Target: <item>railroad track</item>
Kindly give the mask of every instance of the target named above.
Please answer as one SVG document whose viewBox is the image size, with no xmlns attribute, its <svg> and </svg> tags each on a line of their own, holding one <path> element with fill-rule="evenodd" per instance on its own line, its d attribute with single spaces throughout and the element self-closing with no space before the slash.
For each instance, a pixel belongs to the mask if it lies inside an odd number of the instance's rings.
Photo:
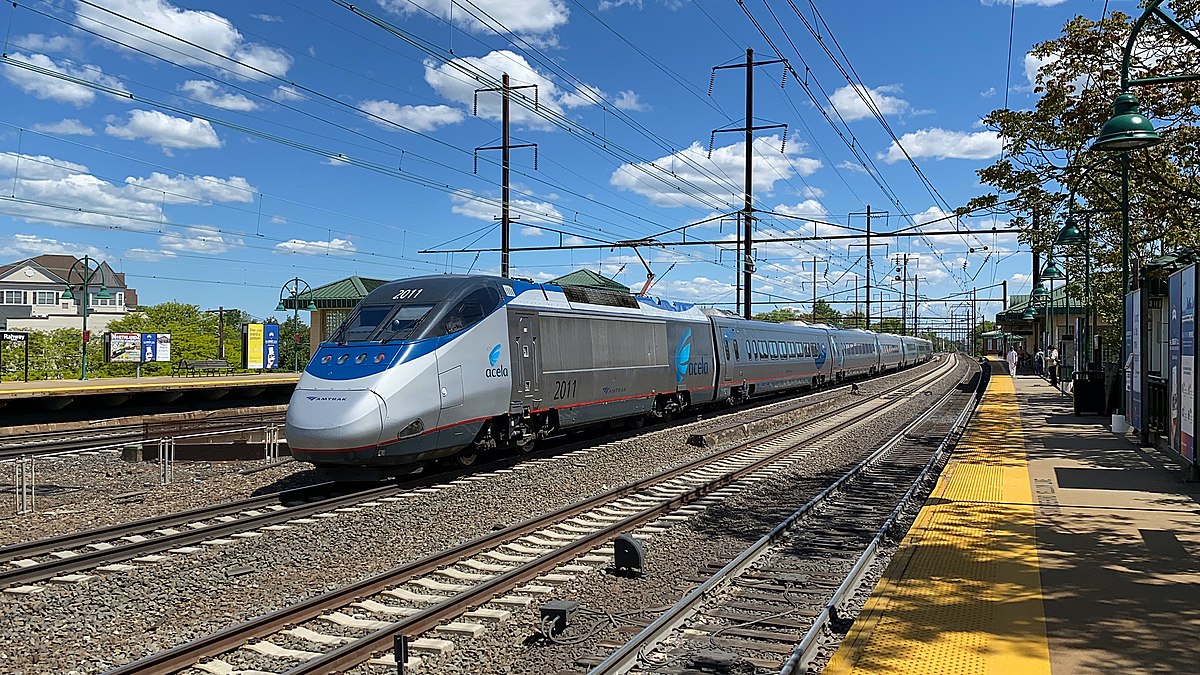
<svg viewBox="0 0 1200 675">
<path fill-rule="evenodd" d="M 183 554 L 195 552 L 191 547 L 208 542 L 226 543 L 225 537 L 242 538 L 252 530 L 273 527 L 289 527 L 288 523 L 378 499 L 389 498 L 406 489 L 395 484 L 357 492 L 329 482 L 268 495 L 140 520 L 42 540 L 0 547 L 0 563 L 9 568 L 0 571 L 0 587 L 36 592 L 34 588 L 20 586 L 48 579 L 65 582 L 86 581 L 87 575 L 66 576 L 86 570 L 97 569 L 108 572 L 126 569 L 120 562 L 142 558 L 146 562 L 156 562 L 146 557 L 169 551 Z M 336 496 L 320 499 L 316 497 L 331 492 Z"/>
<path fill-rule="evenodd" d="M 844 604 L 860 586 L 879 549 L 906 508 L 931 487 L 939 466 L 961 433 L 984 387 L 979 386 L 971 396 L 952 389 L 929 409 L 730 562 L 710 565 L 714 573 L 613 653 L 590 660 L 590 675 L 609 675 L 702 669 L 717 663 L 729 673 L 751 668 L 788 675 L 806 671 L 836 621 L 852 619 Z M 955 400 L 970 399 L 953 411 Z"/>
<path fill-rule="evenodd" d="M 40 456 L 92 451 L 114 450 L 128 444 L 152 441 L 170 435 L 226 432 L 230 434 L 270 424 L 283 425 L 284 412 L 275 412 L 210 417 L 206 418 L 164 421 L 149 419 L 136 423 L 106 425 L 69 431 L 27 432 L 0 436 L 0 461 L 26 456 Z"/>
<path fill-rule="evenodd" d="M 858 398 L 826 413 L 821 420 L 800 423 L 584 500 L 396 568 L 109 671 L 110 675 L 178 672 L 193 667 L 207 673 L 229 673 L 257 660 L 267 662 L 268 673 L 286 669 L 289 675 L 340 671 L 366 662 L 395 666 L 395 655 L 386 654 L 400 635 L 412 654 L 445 650 L 450 643 L 446 637 L 479 634 L 489 621 L 503 620 L 517 607 L 527 606 L 553 585 L 612 562 L 611 540 L 628 531 L 650 536 L 765 477 L 786 470 L 810 454 L 813 445 L 836 430 L 842 432 L 902 406 L 956 369 L 953 359 L 903 386 L 910 389 L 907 397 Z"/>
</svg>

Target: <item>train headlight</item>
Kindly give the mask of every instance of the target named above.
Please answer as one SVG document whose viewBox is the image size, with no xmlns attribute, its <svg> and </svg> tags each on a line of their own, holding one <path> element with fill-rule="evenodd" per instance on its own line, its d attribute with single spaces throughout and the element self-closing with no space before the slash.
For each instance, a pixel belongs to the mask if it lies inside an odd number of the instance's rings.
<svg viewBox="0 0 1200 675">
<path fill-rule="evenodd" d="M 418 435 L 423 432 L 425 428 L 422 419 L 416 419 L 405 427 L 398 433 L 397 438 L 405 438 Z"/>
</svg>

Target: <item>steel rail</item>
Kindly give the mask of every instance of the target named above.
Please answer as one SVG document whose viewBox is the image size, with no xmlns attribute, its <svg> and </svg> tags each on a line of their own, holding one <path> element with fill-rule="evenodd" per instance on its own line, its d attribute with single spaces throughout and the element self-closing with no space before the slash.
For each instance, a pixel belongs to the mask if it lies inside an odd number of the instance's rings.
<svg viewBox="0 0 1200 675">
<path fill-rule="evenodd" d="M 859 585 L 869 565 L 874 561 L 884 540 L 915 494 L 919 486 L 926 480 L 942 456 L 955 445 L 977 408 L 986 386 L 987 377 L 981 373 L 980 382 L 970 404 L 964 407 L 922 470 L 905 493 L 856 562 L 845 579 L 835 591 L 780 669 L 778 675 L 791 675 L 805 668 L 813 659 L 826 627 L 836 618 L 845 618 L 844 606 L 848 599 Z"/>
<path fill-rule="evenodd" d="M 216 517 L 253 509 L 276 503 L 306 500 L 317 494 L 330 491 L 336 483 L 327 482 L 234 501 L 151 517 L 33 541 L 7 545 L 0 547 L 0 562 L 6 562 L 16 558 L 42 555 L 55 551 L 83 546 L 90 543 Z"/>
<path fill-rule="evenodd" d="M 328 610 L 344 606 L 355 599 L 370 596 L 415 577 L 429 573 L 468 557 L 654 485 L 812 425 L 806 420 L 624 486 L 619 486 L 588 499 L 488 534 L 301 602 L 108 671 L 105 675 L 128 675 L 134 673 L 153 675 L 177 672 L 200 661 L 239 647 L 248 641 L 275 633 L 282 627 L 314 619 Z M 468 591 L 472 600 L 464 601 L 462 594 L 306 663 L 288 673 L 326 673 L 348 664 L 361 662 L 363 655 L 378 651 L 389 645 L 395 633 L 418 634 L 435 626 L 444 618 L 461 612 L 464 605 L 481 604 L 483 595 Z M 619 532 L 615 527 L 606 527 L 576 543 L 530 562 L 488 582 L 488 594 L 495 594 L 502 586 L 519 584 L 523 579 L 536 577 L 559 560 L 570 558 Z M 683 500 L 694 501 L 748 473 L 759 469 L 812 439 L 807 437 L 737 473 L 719 477 L 646 513 L 632 516 L 617 523 L 618 528 L 628 528 L 642 519 L 651 520 L 657 512 L 669 510 Z M 844 406 L 829 414 L 844 413 L 875 403 L 882 410 L 890 409 L 897 402 L 869 397 Z M 939 371 L 924 377 L 932 383 L 947 374 Z M 913 381 L 901 383 L 896 389 L 912 386 Z"/>
<path fill-rule="evenodd" d="M 160 536 L 140 542 L 133 542 L 111 548 L 81 553 L 73 557 L 44 562 L 35 566 L 0 571 L 0 586 L 23 584 L 94 567 L 100 564 L 117 562 L 131 558 L 200 542 L 236 532 L 280 523 L 363 501 L 391 495 L 406 489 L 398 486 L 390 485 L 270 512 L 193 530 Z"/>
<path fill-rule="evenodd" d="M 698 587 L 694 589 L 657 619 L 590 671 L 588 675 L 615 675 L 626 672 L 636 666 L 641 655 L 673 633 L 695 614 L 700 604 L 714 593 L 720 590 L 754 563 L 779 540 L 788 534 L 798 520 L 806 516 L 831 496 L 840 492 L 844 485 L 858 477 L 894 447 L 914 429 L 921 425 L 957 393 L 953 388 L 931 406 L 838 479 L 795 511 Z"/>
</svg>

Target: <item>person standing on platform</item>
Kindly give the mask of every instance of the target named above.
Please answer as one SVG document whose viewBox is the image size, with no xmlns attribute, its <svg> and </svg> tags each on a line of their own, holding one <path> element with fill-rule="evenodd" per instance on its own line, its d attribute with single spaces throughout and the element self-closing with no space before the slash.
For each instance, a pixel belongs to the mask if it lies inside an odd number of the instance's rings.
<svg viewBox="0 0 1200 675">
<path fill-rule="evenodd" d="M 1011 377 L 1015 378 L 1017 374 L 1017 366 L 1019 358 L 1015 348 L 1010 348 L 1010 349 L 1007 355 L 1007 360 Z"/>
<path fill-rule="evenodd" d="M 1043 349 L 1039 348 L 1034 357 L 1034 371 L 1037 376 L 1041 377 L 1044 371 L 1044 365 L 1045 355 Z"/>
<path fill-rule="evenodd" d="M 1052 386 L 1058 387 L 1058 366 L 1059 352 L 1052 344 L 1046 356 L 1046 369 Z"/>
</svg>

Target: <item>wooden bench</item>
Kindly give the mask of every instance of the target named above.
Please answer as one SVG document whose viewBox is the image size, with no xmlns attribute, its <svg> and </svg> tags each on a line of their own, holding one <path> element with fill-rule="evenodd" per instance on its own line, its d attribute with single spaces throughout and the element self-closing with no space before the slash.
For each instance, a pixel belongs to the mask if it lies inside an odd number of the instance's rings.
<svg viewBox="0 0 1200 675">
<path fill-rule="evenodd" d="M 185 359 L 177 362 L 175 365 L 173 374 L 178 375 L 193 376 L 227 374 L 232 373 L 233 369 L 227 361 L 218 359 L 189 360 Z"/>
</svg>

